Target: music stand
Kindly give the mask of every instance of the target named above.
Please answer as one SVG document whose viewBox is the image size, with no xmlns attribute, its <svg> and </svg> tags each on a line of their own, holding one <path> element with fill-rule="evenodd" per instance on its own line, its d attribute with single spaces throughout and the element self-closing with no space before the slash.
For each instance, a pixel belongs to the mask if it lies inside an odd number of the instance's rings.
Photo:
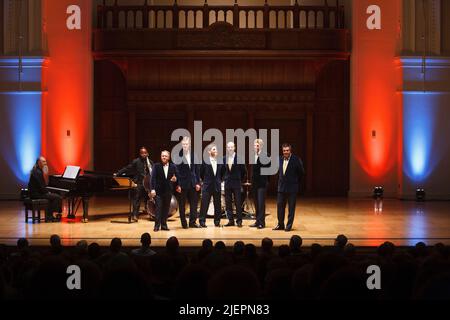
<svg viewBox="0 0 450 320">
<path fill-rule="evenodd" d="M 127 185 L 128 190 L 129 208 L 128 218 L 126 219 L 118 219 L 112 220 L 109 222 L 114 223 L 129 224 L 133 223 L 137 223 L 137 221 L 135 221 L 131 220 L 132 212 L 132 200 L 133 202 L 132 195 L 132 190 L 136 188 L 131 178 L 128 178 L 128 187 Z"/>
<path fill-rule="evenodd" d="M 244 218 L 247 219 L 256 219 L 255 214 L 255 207 L 253 202 L 250 198 L 250 188 L 252 184 L 247 180 L 243 185 L 245 189 L 246 195 L 245 199 L 242 204 L 242 213 Z"/>
</svg>

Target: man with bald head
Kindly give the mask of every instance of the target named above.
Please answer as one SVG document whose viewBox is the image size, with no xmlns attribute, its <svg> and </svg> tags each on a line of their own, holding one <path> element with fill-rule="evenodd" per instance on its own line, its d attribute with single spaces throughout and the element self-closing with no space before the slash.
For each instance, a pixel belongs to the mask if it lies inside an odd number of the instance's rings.
<svg viewBox="0 0 450 320">
<path fill-rule="evenodd" d="M 52 193 L 47 190 L 48 180 L 48 168 L 46 159 L 41 155 L 36 161 L 35 165 L 31 171 L 28 186 L 29 194 L 32 199 L 46 199 L 49 201 L 49 205 L 46 211 L 46 216 L 45 221 L 48 222 L 58 221 L 58 219 L 53 216 L 53 212 L 62 213 L 62 199 L 60 195 Z"/>
</svg>

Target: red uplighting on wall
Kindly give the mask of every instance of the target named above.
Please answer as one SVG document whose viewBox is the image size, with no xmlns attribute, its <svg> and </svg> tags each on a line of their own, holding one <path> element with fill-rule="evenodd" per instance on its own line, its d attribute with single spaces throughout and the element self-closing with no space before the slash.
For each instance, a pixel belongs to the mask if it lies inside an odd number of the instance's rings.
<svg viewBox="0 0 450 320">
<path fill-rule="evenodd" d="M 353 123 L 352 151 L 360 166 L 373 181 L 381 181 L 386 175 L 397 174 L 392 171 L 398 160 L 398 143 L 397 136 L 398 112 L 396 104 L 396 86 L 397 74 L 395 61 L 396 47 L 400 37 L 400 23 L 399 19 L 400 1 L 384 0 L 371 1 L 365 0 L 353 1 L 353 46 L 354 72 L 356 76 L 353 80 L 354 99 L 353 104 L 355 109 Z M 367 24 L 367 20 L 371 15 L 369 7 L 374 5 L 378 6 L 380 14 L 381 28 L 370 29 Z"/>
<path fill-rule="evenodd" d="M 43 29 L 47 39 L 48 47 L 48 56 L 47 83 L 48 93 L 45 98 L 45 104 L 43 110 L 43 153 L 48 159 L 52 171 L 61 172 L 67 164 L 90 168 L 92 161 L 92 124 L 93 120 L 92 103 L 92 70 L 91 37 L 92 32 L 91 21 L 92 0 L 44 0 L 44 24 Z M 67 19 L 72 24 L 78 17 L 80 22 L 79 28 L 70 29 L 67 25 Z"/>
</svg>

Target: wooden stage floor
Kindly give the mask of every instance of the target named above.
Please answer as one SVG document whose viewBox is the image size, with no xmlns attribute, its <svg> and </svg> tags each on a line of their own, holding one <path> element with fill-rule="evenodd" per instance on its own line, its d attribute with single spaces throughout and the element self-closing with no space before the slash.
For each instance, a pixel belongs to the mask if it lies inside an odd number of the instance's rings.
<svg viewBox="0 0 450 320">
<path fill-rule="evenodd" d="M 182 229 L 176 213 L 169 221 L 170 231 L 153 232 L 153 224 L 143 215 L 138 223 L 130 224 L 110 223 L 115 219 L 120 218 L 125 221 L 125 212 L 128 212 L 128 203 L 125 196 L 93 198 L 90 205 L 90 223 L 25 223 L 22 204 L 18 201 L 0 201 L 0 243 L 13 245 L 19 237 L 27 237 L 32 245 L 46 245 L 51 234 L 57 234 L 61 236 L 65 245 L 71 245 L 82 239 L 88 240 L 89 243 L 95 241 L 103 245 L 109 244 L 112 237 L 121 237 L 125 245 L 133 246 L 139 244 L 140 235 L 144 232 L 151 232 L 153 246 L 163 245 L 170 236 L 178 237 L 182 246 L 198 246 L 203 239 L 222 240 L 229 246 L 238 240 L 259 245 L 262 238 L 269 237 L 273 239 L 276 245 L 285 244 L 292 235 L 297 234 L 302 236 L 305 246 L 316 242 L 325 245 L 331 245 L 337 234 L 344 233 L 352 244 L 366 246 L 376 246 L 388 240 L 398 245 L 412 245 L 419 241 L 432 245 L 439 242 L 450 244 L 450 202 L 431 202 L 419 203 L 412 201 L 384 200 L 382 212 L 375 212 L 373 199 L 321 198 L 299 199 L 297 203 L 295 223 L 293 232 L 276 231 L 272 230 L 276 223 L 276 199 L 269 199 L 267 205 L 266 229 L 260 230 L 248 227 L 254 220 L 244 220 L 244 228 L 230 227 L 214 228 L 212 219 L 207 220 L 208 229 Z M 221 221 L 226 224 L 226 218 Z"/>
</svg>

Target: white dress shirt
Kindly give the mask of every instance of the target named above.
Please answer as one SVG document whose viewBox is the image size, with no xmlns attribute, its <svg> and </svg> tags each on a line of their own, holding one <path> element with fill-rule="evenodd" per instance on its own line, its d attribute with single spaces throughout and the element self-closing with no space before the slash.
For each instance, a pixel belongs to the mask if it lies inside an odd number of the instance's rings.
<svg viewBox="0 0 450 320">
<path fill-rule="evenodd" d="M 216 175 L 217 169 L 217 160 L 214 158 L 210 157 L 210 162 L 212 166 L 214 175 Z"/>
<path fill-rule="evenodd" d="M 257 163 L 260 153 L 255 153 L 255 157 L 254 160 L 255 158 L 254 164 L 258 164 Z"/>
<path fill-rule="evenodd" d="M 289 163 L 290 157 L 289 158 L 285 159 L 287 158 L 283 158 L 283 175 L 285 175 L 287 168 L 287 167 Z"/>
<path fill-rule="evenodd" d="M 229 170 L 231 170 L 233 163 L 234 165 L 235 153 L 234 153 L 230 156 L 228 156 L 228 158 L 227 162 Z"/>
<path fill-rule="evenodd" d="M 167 165 L 163 165 L 164 175 L 165 173 L 165 177 L 167 180 L 168 175 L 169 163 L 165 164 Z"/>
<path fill-rule="evenodd" d="M 186 160 L 187 164 L 188 163 L 190 169 L 191 165 L 191 159 L 190 152 L 189 152 L 184 155 L 184 156 Z"/>
</svg>

